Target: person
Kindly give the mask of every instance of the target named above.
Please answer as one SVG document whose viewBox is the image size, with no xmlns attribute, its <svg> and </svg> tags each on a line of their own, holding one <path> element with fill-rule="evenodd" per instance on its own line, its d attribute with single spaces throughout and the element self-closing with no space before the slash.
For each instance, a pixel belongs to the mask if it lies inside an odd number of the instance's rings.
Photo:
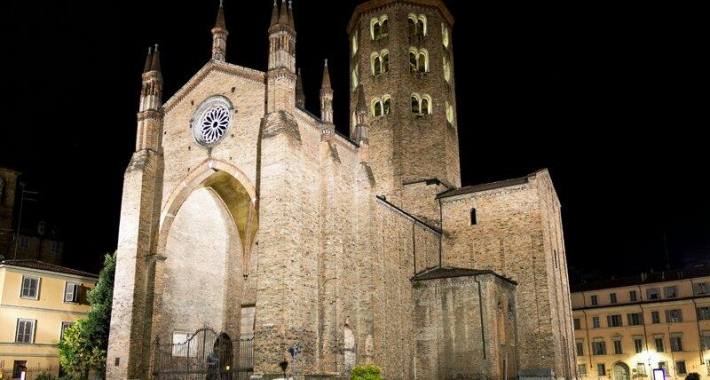
<svg viewBox="0 0 710 380">
<path fill-rule="evenodd" d="M 216 352 L 212 351 L 207 358 L 207 372 L 208 370 L 207 380 L 217 380 L 218 378 L 219 362 L 219 358 Z"/>
</svg>

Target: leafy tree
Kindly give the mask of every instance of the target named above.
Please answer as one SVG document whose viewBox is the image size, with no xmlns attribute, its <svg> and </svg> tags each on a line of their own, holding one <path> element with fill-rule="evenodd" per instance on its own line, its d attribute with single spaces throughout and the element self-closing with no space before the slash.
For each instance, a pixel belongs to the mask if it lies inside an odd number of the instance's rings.
<svg viewBox="0 0 710 380">
<path fill-rule="evenodd" d="M 686 376 L 685 380 L 700 380 L 700 375 L 698 373 L 692 372 L 694 373 L 690 373 Z"/>
<path fill-rule="evenodd" d="M 381 368 L 375 365 L 358 365 L 353 368 L 351 374 L 351 380 L 381 380 Z"/>
<path fill-rule="evenodd" d="M 72 326 L 64 330 L 63 339 L 59 344 L 60 364 L 65 371 L 86 380 L 91 370 L 101 373 L 105 371 L 112 303 L 116 260 L 116 251 L 112 254 L 106 254 L 104 258 L 104 264 L 95 287 L 89 291 L 88 299 L 91 304 L 91 308 L 86 319 L 80 319 Z"/>
</svg>

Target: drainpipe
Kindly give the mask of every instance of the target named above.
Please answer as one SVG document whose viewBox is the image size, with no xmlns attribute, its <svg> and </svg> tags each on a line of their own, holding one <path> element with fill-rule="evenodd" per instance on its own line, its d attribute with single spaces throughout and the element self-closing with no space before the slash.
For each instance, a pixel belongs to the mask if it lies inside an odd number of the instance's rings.
<svg viewBox="0 0 710 380">
<path fill-rule="evenodd" d="M 485 346 L 486 342 L 485 335 L 484 321 L 483 312 L 483 306 L 482 291 L 481 284 L 479 280 L 478 275 L 474 275 L 474 279 L 478 286 L 479 302 L 479 311 L 481 327 L 481 335 L 482 343 L 483 359 L 486 359 L 486 350 Z"/>
<path fill-rule="evenodd" d="M 588 346 L 587 350 L 589 358 L 590 370 L 593 369 L 592 362 L 592 357 L 591 342 L 589 336 L 589 328 L 588 319 L 586 313 L 587 312 L 583 309 L 582 311 L 584 315 L 585 323 L 585 329 L 587 338 Z"/>
</svg>

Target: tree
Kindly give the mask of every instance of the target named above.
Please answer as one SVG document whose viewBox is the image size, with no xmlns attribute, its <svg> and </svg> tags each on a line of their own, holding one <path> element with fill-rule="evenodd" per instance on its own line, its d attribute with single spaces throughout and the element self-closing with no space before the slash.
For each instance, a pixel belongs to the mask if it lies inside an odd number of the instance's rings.
<svg viewBox="0 0 710 380">
<path fill-rule="evenodd" d="M 95 371 L 99 373 L 104 373 L 105 367 L 111 316 L 116 258 L 116 251 L 112 254 L 106 254 L 104 258 L 104 264 L 95 287 L 87 293 L 91 308 L 86 319 L 80 319 L 75 324 L 64 331 L 62 340 L 59 344 L 60 364 L 65 371 L 83 379 L 88 378 L 89 371 Z"/>
<path fill-rule="evenodd" d="M 700 375 L 698 373 L 692 372 L 694 373 L 690 373 L 686 376 L 685 380 L 700 380 Z"/>
</svg>

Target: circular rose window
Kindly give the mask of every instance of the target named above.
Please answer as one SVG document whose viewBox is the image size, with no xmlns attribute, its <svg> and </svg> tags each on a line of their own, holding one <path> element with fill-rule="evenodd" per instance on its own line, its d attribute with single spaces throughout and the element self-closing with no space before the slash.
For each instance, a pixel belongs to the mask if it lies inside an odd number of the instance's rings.
<svg viewBox="0 0 710 380">
<path fill-rule="evenodd" d="M 230 107 L 223 99 L 211 99 L 203 104 L 198 111 L 196 121 L 197 121 L 193 128 L 193 133 L 197 142 L 203 145 L 214 145 L 223 139 L 230 127 L 231 118 Z"/>
</svg>

